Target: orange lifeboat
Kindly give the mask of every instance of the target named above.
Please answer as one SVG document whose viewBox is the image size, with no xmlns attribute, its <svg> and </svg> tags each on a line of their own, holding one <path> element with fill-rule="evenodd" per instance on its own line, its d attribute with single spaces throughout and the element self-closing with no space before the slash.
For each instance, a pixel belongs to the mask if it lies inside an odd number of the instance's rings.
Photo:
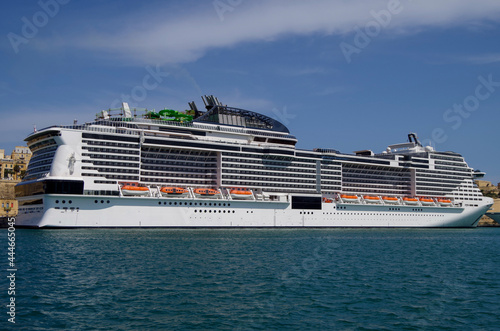
<svg viewBox="0 0 500 331">
<path fill-rule="evenodd" d="M 366 195 L 362 197 L 364 198 L 362 199 L 364 199 L 366 203 L 381 203 L 380 198 L 375 196 L 370 196 Z"/>
<path fill-rule="evenodd" d="M 405 197 L 404 196 L 403 201 L 404 203 L 408 205 L 418 205 L 418 201 L 419 201 L 417 198 Z"/>
<path fill-rule="evenodd" d="M 344 202 L 359 202 L 359 199 L 357 195 L 353 195 L 341 194 L 340 197 L 343 201 Z"/>
<path fill-rule="evenodd" d="M 160 190 L 162 196 L 180 196 L 187 195 L 189 191 L 186 189 L 178 187 L 162 187 Z"/>
<path fill-rule="evenodd" d="M 431 198 L 419 198 L 419 199 L 423 206 L 424 205 L 435 205 L 434 200 Z"/>
<path fill-rule="evenodd" d="M 193 191 L 197 197 L 204 198 L 212 198 L 218 196 L 216 195 L 220 195 L 220 193 L 218 190 L 207 188 L 197 188 Z"/>
<path fill-rule="evenodd" d="M 399 199 L 397 197 L 393 197 L 385 196 L 382 198 L 385 203 L 394 204 L 399 204 Z"/>
<path fill-rule="evenodd" d="M 235 199 L 252 199 L 252 192 L 247 188 L 231 188 L 229 192 L 232 198 Z"/>
<path fill-rule="evenodd" d="M 135 196 L 139 195 L 140 196 L 149 194 L 149 188 L 142 186 L 141 187 L 138 183 L 132 182 L 125 182 L 127 183 L 122 183 L 121 190 L 122 194 L 125 195 L 131 196 Z"/>
<path fill-rule="evenodd" d="M 324 197 L 323 196 L 322 201 L 325 203 L 333 203 L 333 199 L 328 198 Z"/>
<path fill-rule="evenodd" d="M 440 205 L 443 206 L 450 206 L 452 205 L 452 201 L 449 199 L 442 198 L 438 198 L 437 200 Z"/>
</svg>

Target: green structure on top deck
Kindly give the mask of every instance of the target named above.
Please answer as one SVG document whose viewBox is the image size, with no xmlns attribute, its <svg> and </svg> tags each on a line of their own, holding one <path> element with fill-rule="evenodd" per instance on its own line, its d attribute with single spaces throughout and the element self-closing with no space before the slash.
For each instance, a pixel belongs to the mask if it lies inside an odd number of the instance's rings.
<svg viewBox="0 0 500 331">
<path fill-rule="evenodd" d="M 163 120 L 168 121 L 186 122 L 190 122 L 193 120 L 193 116 L 180 112 L 170 109 L 163 109 L 158 112 L 150 111 L 146 113 L 146 118 Z"/>
</svg>

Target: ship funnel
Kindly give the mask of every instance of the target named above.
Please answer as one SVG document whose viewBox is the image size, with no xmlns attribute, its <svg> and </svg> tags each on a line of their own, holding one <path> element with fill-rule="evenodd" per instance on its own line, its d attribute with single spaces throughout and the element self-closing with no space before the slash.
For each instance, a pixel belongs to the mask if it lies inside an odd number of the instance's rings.
<svg viewBox="0 0 500 331">
<path fill-rule="evenodd" d="M 195 119 L 201 116 L 202 114 L 203 113 L 199 111 L 194 101 L 190 102 L 187 104 L 189 105 L 192 112 L 193 118 Z"/>
<path fill-rule="evenodd" d="M 216 106 L 222 106 L 222 105 L 218 99 L 212 95 L 209 96 L 205 95 L 202 99 L 204 103 L 207 110 L 209 110 Z"/>
</svg>

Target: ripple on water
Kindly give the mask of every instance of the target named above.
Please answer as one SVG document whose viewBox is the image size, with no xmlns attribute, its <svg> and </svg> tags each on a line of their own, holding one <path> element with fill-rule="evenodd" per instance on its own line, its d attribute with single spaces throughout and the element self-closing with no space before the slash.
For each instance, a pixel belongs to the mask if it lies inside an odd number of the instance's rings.
<svg viewBox="0 0 500 331">
<path fill-rule="evenodd" d="M 500 303 L 498 272 L 500 268 L 500 232 L 495 229 L 455 230 L 421 229 L 229 230 L 147 230 L 96 229 L 92 230 L 31 231 L 19 230 L 16 237 L 18 269 L 17 287 L 18 319 L 26 330 L 51 329 L 100 330 L 115 329 L 262 329 L 309 329 L 412 330 L 493 329 L 497 327 L 497 310 Z"/>
</svg>

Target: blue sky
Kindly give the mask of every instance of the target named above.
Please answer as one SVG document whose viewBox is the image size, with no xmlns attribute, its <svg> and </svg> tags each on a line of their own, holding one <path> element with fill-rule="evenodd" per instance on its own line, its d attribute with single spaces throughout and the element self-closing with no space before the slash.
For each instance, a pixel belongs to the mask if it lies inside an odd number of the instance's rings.
<svg viewBox="0 0 500 331">
<path fill-rule="evenodd" d="M 185 110 L 189 101 L 194 101 L 202 108 L 201 95 L 214 94 L 225 104 L 260 112 L 282 121 L 299 140 L 298 148 L 332 148 L 348 153 L 365 148 L 381 153 L 390 144 L 405 142 L 408 132 L 416 132 L 421 140 L 431 143 L 437 150 L 461 152 L 471 167 L 488 172 L 485 179 L 500 183 L 500 160 L 498 132 L 500 121 L 500 4 L 497 0 L 415 1 L 408 0 L 336 1 L 257 0 L 163 1 L 41 0 L 4 2 L 0 12 L 2 37 L 0 45 L 0 147 L 10 152 L 15 145 L 21 145 L 34 124 L 39 128 L 55 124 L 71 124 L 75 118 L 80 123 L 92 121 L 96 113 L 127 100 L 132 107 Z"/>
</svg>

